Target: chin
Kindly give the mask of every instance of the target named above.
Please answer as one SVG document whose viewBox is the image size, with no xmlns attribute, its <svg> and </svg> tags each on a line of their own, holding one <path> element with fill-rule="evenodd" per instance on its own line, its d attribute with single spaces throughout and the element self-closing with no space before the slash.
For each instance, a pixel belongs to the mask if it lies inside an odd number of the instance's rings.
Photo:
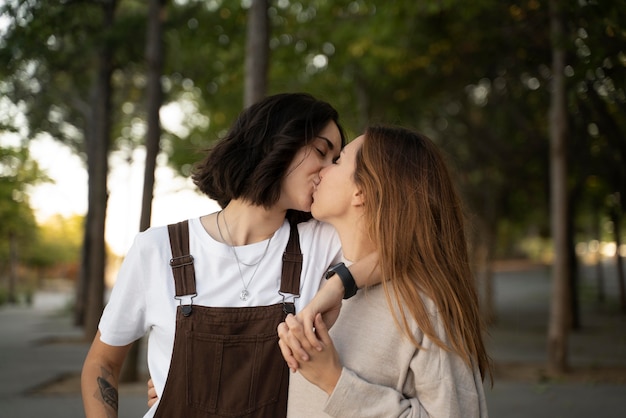
<svg viewBox="0 0 626 418">
<path fill-rule="evenodd" d="M 316 210 L 315 205 L 314 203 L 311 207 L 310 211 L 314 219 L 320 220 L 319 216 L 321 215 Z"/>
<path fill-rule="evenodd" d="M 297 207 L 290 208 L 293 210 L 310 213 L 311 211 L 311 204 L 300 204 L 302 205 L 297 205 Z"/>
</svg>

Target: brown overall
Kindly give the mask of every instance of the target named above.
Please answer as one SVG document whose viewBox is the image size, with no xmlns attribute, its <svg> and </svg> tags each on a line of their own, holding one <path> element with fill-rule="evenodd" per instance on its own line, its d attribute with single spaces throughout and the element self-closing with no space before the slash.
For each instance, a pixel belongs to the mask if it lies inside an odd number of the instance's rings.
<svg viewBox="0 0 626 418">
<path fill-rule="evenodd" d="M 293 302 L 283 302 L 269 306 L 236 308 L 228 307 L 210 307 L 188 304 L 177 307 L 175 337 L 170 368 L 162 397 L 154 418 L 239 417 L 258 417 L 277 418 L 286 416 L 289 372 L 279 348 L 276 328 L 284 319 L 287 313 L 296 313 Z M 180 223 L 168 226 L 173 257 L 170 263 L 173 270 L 177 298 L 186 295 L 196 295 L 193 258 L 189 253 L 189 237 L 187 220 Z M 289 240 L 283 256 L 283 262 L 280 293 L 298 295 L 302 262 L 297 225 L 292 224 Z"/>
</svg>

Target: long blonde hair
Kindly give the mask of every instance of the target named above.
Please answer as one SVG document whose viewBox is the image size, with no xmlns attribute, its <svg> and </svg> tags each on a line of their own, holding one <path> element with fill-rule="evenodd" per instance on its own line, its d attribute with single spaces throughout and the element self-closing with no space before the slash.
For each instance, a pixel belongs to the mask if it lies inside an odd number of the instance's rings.
<svg viewBox="0 0 626 418">
<path fill-rule="evenodd" d="M 422 135 L 400 127 L 373 126 L 366 130 L 364 143 L 356 156 L 354 180 L 364 193 L 366 222 L 369 226 L 369 233 L 379 252 L 380 266 L 387 300 L 391 308 L 401 307 L 395 319 L 401 330 L 419 347 L 419 343 L 410 331 L 408 315 L 413 318 L 425 335 L 442 348 L 456 353 L 470 366 L 477 365 L 484 380 L 486 371 L 491 377 L 491 367 L 483 339 L 484 325 L 480 314 L 477 294 L 469 263 L 461 205 L 443 157 L 431 140 Z M 434 301 L 444 325 L 448 345 L 438 337 L 422 298 L 422 293 Z"/>
</svg>

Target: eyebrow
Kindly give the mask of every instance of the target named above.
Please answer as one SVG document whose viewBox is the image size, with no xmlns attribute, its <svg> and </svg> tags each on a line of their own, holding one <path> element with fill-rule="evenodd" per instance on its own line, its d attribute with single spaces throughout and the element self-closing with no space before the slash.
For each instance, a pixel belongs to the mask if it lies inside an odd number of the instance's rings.
<svg viewBox="0 0 626 418">
<path fill-rule="evenodd" d="M 322 139 L 326 142 L 330 150 L 334 150 L 334 144 L 327 138 L 323 136 L 319 136 L 318 134 L 317 138 Z"/>
</svg>

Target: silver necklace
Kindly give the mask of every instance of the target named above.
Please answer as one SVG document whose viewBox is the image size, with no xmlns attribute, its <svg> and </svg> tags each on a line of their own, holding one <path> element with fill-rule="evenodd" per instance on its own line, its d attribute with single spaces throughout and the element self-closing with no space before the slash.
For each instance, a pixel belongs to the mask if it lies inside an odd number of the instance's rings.
<svg viewBox="0 0 626 418">
<path fill-rule="evenodd" d="M 222 211 L 219 211 L 216 216 L 216 223 L 219 234 L 222 241 L 227 244 L 233 253 L 236 260 L 239 273 L 244 288 L 241 292 L 239 296 L 242 301 L 247 301 L 250 295 L 248 288 L 254 277 L 258 269 L 261 262 L 265 257 L 268 251 L 273 236 L 270 237 L 264 251 L 262 255 L 257 262 L 250 264 L 242 263 L 239 259 L 236 251 L 233 245 L 226 241 L 222 233 L 219 223 L 219 217 Z M 241 264 L 250 267 L 254 266 L 255 268 L 247 284 L 245 282 L 241 267 Z M 229 238 L 230 242 L 233 242 L 232 236 L 229 230 L 228 224 L 224 216 L 224 221 Z"/>
</svg>

